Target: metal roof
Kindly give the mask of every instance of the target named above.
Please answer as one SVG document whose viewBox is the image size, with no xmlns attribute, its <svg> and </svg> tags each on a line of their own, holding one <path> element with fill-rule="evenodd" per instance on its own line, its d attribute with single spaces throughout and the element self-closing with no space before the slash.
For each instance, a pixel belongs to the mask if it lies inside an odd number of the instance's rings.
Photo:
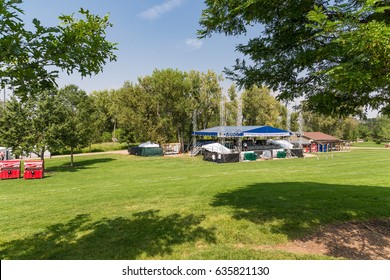
<svg viewBox="0 0 390 280">
<path fill-rule="evenodd" d="M 214 127 L 196 131 L 192 133 L 192 135 L 199 136 L 225 137 L 276 137 L 289 136 L 292 134 L 288 131 L 277 128 L 269 126 L 217 126 Z"/>
<path fill-rule="evenodd" d="M 304 132 L 303 135 L 306 138 L 311 139 L 315 141 L 322 141 L 337 142 L 341 140 L 330 135 L 320 132 Z"/>
</svg>

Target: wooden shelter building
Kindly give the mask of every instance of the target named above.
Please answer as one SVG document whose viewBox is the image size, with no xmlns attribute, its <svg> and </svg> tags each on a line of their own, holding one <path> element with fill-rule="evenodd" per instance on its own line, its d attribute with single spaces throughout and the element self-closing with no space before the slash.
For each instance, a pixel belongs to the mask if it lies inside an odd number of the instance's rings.
<svg viewBox="0 0 390 280">
<path fill-rule="evenodd" d="M 338 151 L 345 150 L 349 150 L 350 146 L 348 141 L 342 140 L 327 134 L 320 132 L 303 132 L 302 136 L 300 141 L 297 136 L 290 136 L 290 142 L 295 145 L 301 141 L 304 153 L 323 152 Z"/>
</svg>

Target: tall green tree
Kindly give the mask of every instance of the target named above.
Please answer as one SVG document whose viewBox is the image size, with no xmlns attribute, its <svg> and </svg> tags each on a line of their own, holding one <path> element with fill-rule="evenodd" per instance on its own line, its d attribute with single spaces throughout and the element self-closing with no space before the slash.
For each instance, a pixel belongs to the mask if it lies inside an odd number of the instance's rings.
<svg viewBox="0 0 390 280">
<path fill-rule="evenodd" d="M 359 136 L 359 123 L 360 123 L 357 119 L 350 117 L 341 118 L 336 116 L 330 116 L 322 114 L 307 111 L 303 113 L 304 125 L 304 131 L 313 132 L 322 132 L 344 140 L 356 141 Z"/>
<path fill-rule="evenodd" d="M 375 140 L 380 141 L 384 141 L 389 142 L 390 140 L 390 118 L 385 116 L 381 116 L 376 119 L 376 120 L 373 132 L 373 136 Z"/>
<path fill-rule="evenodd" d="M 30 129 L 26 129 L 24 137 L 30 146 L 29 151 L 38 155 L 43 161 L 44 157 L 44 152 L 47 150 L 57 150 L 61 148 L 62 144 L 58 137 L 58 133 L 59 126 L 65 122 L 67 117 L 60 101 L 57 90 L 48 90 L 37 93 L 35 93 L 33 98 L 31 98 L 24 102 L 27 105 L 29 122 L 31 123 Z"/>
<path fill-rule="evenodd" d="M 117 137 L 114 134 L 117 124 L 117 108 L 115 108 L 114 100 L 115 90 L 105 90 L 101 91 L 95 91 L 91 93 L 90 97 L 92 101 L 94 107 L 93 118 L 95 120 L 93 124 L 94 128 L 95 128 L 93 138 L 94 142 L 100 142 L 107 139 L 102 139 L 103 134 L 108 135 L 111 142 L 112 137 Z"/>
<path fill-rule="evenodd" d="M 57 90 L 34 93 L 34 97 L 24 101 L 18 99 L 14 96 L 8 101 L 5 110 L 2 110 L 0 118 L 0 141 L 13 149 L 14 153 L 18 157 L 24 153 L 34 153 L 44 160 L 44 152 L 47 150 L 57 150 L 63 148 L 63 144 L 59 136 L 60 132 L 60 126 L 67 120 L 67 116 L 59 99 Z"/>
<path fill-rule="evenodd" d="M 367 124 L 367 121 L 360 121 L 358 127 L 358 138 L 362 139 L 364 141 L 368 141 L 372 139 L 372 128 L 371 130 Z"/>
<path fill-rule="evenodd" d="M 238 105 L 238 97 L 236 87 L 233 83 L 229 88 L 228 91 L 228 99 L 225 106 L 226 106 L 226 125 L 234 126 L 237 125 Z"/>
<path fill-rule="evenodd" d="M 283 117 L 285 117 L 286 112 L 285 107 L 278 102 L 270 93 L 269 89 L 265 87 L 261 87 L 253 86 L 250 90 L 245 90 L 242 94 L 242 103 L 243 125 L 266 125 L 280 127 L 282 124 Z"/>
<path fill-rule="evenodd" d="M 250 39 L 247 44 L 239 44 L 236 49 L 245 55 L 248 59 L 238 59 L 236 65 L 226 71 L 229 77 L 245 88 L 249 88 L 254 85 L 266 85 L 279 94 L 278 98 L 290 100 L 303 96 L 306 101 L 306 109 L 323 113 L 339 115 L 364 114 L 364 108 L 381 108 L 385 112 L 390 112 L 390 97 L 389 93 L 390 75 L 390 8 L 388 0 L 340 0 L 336 1 L 320 0 L 294 0 L 278 1 L 256 0 L 237 1 L 223 0 L 205 0 L 207 8 L 203 11 L 200 21 L 202 28 L 199 32 L 200 37 L 210 36 L 214 33 L 223 33 L 229 36 L 252 34 L 253 28 L 259 36 Z"/>
<path fill-rule="evenodd" d="M 85 91 L 81 90 L 75 85 L 69 85 L 59 90 L 58 98 L 61 105 L 60 109 L 65 115 L 65 121 L 57 126 L 57 139 L 59 140 L 63 147 L 68 147 L 71 152 L 71 166 L 74 166 L 74 151 L 78 148 L 88 146 L 91 142 L 93 131 L 91 115 L 93 115 L 94 108 L 91 100 Z"/>
<path fill-rule="evenodd" d="M 304 125 L 304 131 L 319 132 L 323 132 L 323 133 L 331 135 L 336 136 L 340 134 L 340 129 L 342 125 L 342 119 L 337 117 L 322 115 L 324 114 L 320 114 L 307 111 L 303 113 Z"/>
<path fill-rule="evenodd" d="M 159 141 L 156 137 L 155 139 L 154 126 L 156 116 L 154 108 L 155 108 L 155 99 L 150 95 L 140 86 L 126 81 L 125 84 L 119 89 L 115 91 L 112 97 L 118 123 L 118 127 L 122 130 L 119 141 L 129 143 L 142 142 L 150 140 L 155 141 Z"/>
<path fill-rule="evenodd" d="M 193 109 L 196 110 L 197 116 L 197 129 L 204 129 L 209 127 L 218 125 L 220 122 L 220 108 L 222 93 L 222 89 L 220 83 L 222 81 L 222 77 L 213 71 L 210 70 L 206 73 L 195 71 L 190 71 L 188 75 L 191 83 L 191 93 L 193 105 Z"/>
<path fill-rule="evenodd" d="M 11 148 L 16 158 L 18 158 L 26 151 L 30 151 L 32 147 L 31 142 L 26 138 L 31 135 L 32 129 L 32 124 L 30 116 L 30 112 L 27 104 L 21 102 L 14 97 L 11 97 L 10 100 L 6 101 L 5 108 L 1 108 L 0 123 L 0 142 L 7 147 Z"/>
<path fill-rule="evenodd" d="M 106 30 L 112 26 L 107 15 L 103 17 L 91 14 L 88 10 L 80 9 L 78 18 L 72 15 L 63 15 L 59 17 L 60 22 L 58 26 L 44 27 L 38 19 L 33 20 L 33 30 L 27 30 L 20 16 L 24 13 L 20 6 L 22 0 L 0 0 L 0 67 L 1 87 L 12 86 L 16 95 L 24 99 L 34 92 L 38 92 L 44 89 L 56 87 L 59 70 L 69 73 L 78 72 L 83 77 L 92 75 L 101 72 L 106 61 L 116 61 L 115 51 L 117 45 L 106 40 Z"/>
<path fill-rule="evenodd" d="M 354 118 L 350 117 L 345 119 L 344 120 L 341 128 L 341 132 L 340 135 L 337 135 L 341 138 L 340 139 L 346 140 L 355 141 L 358 139 L 359 135 L 359 121 Z"/>
<path fill-rule="evenodd" d="M 160 135 L 165 135 L 166 137 L 165 141 L 176 141 L 184 145 L 184 138 L 188 126 L 187 124 L 191 122 L 191 115 L 192 111 L 190 99 L 190 84 L 188 81 L 186 73 L 178 70 L 168 69 L 163 70 L 155 70 L 148 80 L 140 80 L 140 86 L 155 98 L 156 114 L 159 118 L 157 124 L 158 131 Z"/>
</svg>

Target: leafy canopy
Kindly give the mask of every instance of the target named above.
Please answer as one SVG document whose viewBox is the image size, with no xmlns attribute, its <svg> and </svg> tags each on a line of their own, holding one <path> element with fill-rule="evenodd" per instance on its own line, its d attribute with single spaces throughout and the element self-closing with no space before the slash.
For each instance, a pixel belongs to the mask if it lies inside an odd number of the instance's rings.
<svg viewBox="0 0 390 280">
<path fill-rule="evenodd" d="M 12 86 L 18 96 L 25 97 L 30 93 L 35 91 L 54 87 L 60 70 L 65 71 L 69 74 L 77 71 L 83 77 L 92 75 L 101 72 L 106 61 L 115 61 L 117 57 L 114 53 L 117 45 L 106 40 L 106 29 L 112 26 L 108 19 L 108 15 L 101 17 L 91 14 L 88 10 L 80 9 L 78 19 L 73 15 L 63 15 L 59 17 L 60 25 L 52 27 L 44 27 L 38 19 L 33 20 L 34 30 L 28 31 L 20 17 L 24 12 L 17 6 L 23 1 L 19 0 L 0 0 L 0 65 L 1 87 Z"/>
<path fill-rule="evenodd" d="M 254 85 L 260 86 L 265 84 L 279 93 L 278 99 L 291 100 L 304 96 L 307 109 L 327 114 L 352 115 L 364 114 L 364 109 L 375 109 L 382 108 L 382 112 L 390 112 L 390 96 L 389 92 L 390 74 L 390 0 L 338 0 L 334 1 L 322 0 L 293 0 L 279 1 L 257 0 L 205 0 L 207 7 L 203 12 L 200 21 L 202 28 L 199 32 L 200 37 L 211 36 L 214 32 L 232 36 L 249 34 L 249 30 L 258 30 L 259 36 L 249 40 L 247 44 L 239 44 L 236 49 L 249 58 L 249 61 L 238 59 L 232 69 L 225 69 L 226 73 L 242 87 L 249 88 Z"/>
<path fill-rule="evenodd" d="M 12 96 L 5 104 L 5 108 L 0 107 L 0 142 L 8 147 L 11 147 L 16 156 L 32 152 L 43 157 L 45 150 L 55 151 L 70 148 L 72 153 L 75 148 L 87 146 L 91 141 L 91 137 L 94 128 L 92 127 L 95 109 L 89 96 L 75 85 L 69 85 L 59 90 L 45 91 L 34 93 L 34 96 L 23 102 Z"/>
</svg>

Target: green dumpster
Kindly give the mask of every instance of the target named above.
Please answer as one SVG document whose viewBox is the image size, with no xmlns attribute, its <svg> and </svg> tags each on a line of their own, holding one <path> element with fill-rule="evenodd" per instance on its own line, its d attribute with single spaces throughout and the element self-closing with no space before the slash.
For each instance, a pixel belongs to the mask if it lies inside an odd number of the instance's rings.
<svg viewBox="0 0 390 280">
<path fill-rule="evenodd" d="M 244 153 L 244 160 L 248 160 L 253 161 L 257 159 L 256 154 L 257 153 L 251 152 L 246 152 L 248 153 Z"/>
<path fill-rule="evenodd" d="M 286 158 L 286 152 L 284 151 L 278 151 L 277 154 L 277 156 L 275 157 L 280 158 Z"/>
</svg>

